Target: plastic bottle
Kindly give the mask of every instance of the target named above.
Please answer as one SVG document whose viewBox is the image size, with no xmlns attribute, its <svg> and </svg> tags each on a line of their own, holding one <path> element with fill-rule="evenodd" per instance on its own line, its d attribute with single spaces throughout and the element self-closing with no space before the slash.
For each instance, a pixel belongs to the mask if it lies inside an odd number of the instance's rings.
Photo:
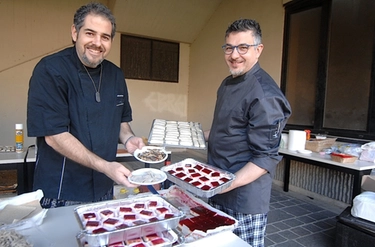
<svg viewBox="0 0 375 247">
<path fill-rule="evenodd" d="M 24 139 L 23 128 L 23 124 L 15 124 L 15 134 L 16 152 L 18 153 L 22 153 L 23 151 Z"/>
</svg>

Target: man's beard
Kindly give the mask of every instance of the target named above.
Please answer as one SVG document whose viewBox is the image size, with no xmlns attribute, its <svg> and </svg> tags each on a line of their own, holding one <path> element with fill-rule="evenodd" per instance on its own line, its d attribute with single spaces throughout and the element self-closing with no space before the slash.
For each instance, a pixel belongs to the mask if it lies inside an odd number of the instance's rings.
<svg viewBox="0 0 375 247">
<path fill-rule="evenodd" d="M 101 64 L 104 59 L 101 59 L 97 62 L 91 62 L 88 57 L 87 57 L 85 53 L 82 56 L 82 60 L 85 62 L 83 63 L 89 66 L 87 67 L 95 68 L 100 64 Z"/>
<path fill-rule="evenodd" d="M 237 70 L 231 70 L 230 68 L 229 72 L 230 70 L 230 74 L 231 74 L 233 78 L 236 77 L 237 77 L 243 74 L 243 69 Z"/>
</svg>

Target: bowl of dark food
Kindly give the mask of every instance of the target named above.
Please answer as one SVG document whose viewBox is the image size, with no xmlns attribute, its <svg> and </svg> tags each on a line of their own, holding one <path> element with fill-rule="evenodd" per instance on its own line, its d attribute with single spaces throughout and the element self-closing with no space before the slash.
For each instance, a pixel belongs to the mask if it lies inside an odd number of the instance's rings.
<svg viewBox="0 0 375 247">
<path fill-rule="evenodd" d="M 145 163 L 154 164 L 162 162 L 166 160 L 168 156 L 168 155 L 164 148 L 151 146 L 145 146 L 141 149 L 139 149 L 135 150 L 134 154 L 133 154 L 136 159 L 140 161 Z"/>
</svg>

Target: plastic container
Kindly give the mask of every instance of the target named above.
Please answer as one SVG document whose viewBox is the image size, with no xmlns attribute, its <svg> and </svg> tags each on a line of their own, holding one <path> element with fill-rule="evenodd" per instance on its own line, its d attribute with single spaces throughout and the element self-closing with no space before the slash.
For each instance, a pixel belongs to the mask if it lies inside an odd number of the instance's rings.
<svg viewBox="0 0 375 247">
<path fill-rule="evenodd" d="M 23 124 L 15 124 L 15 141 L 16 151 L 17 153 L 21 153 L 23 152 L 24 140 L 23 128 Z"/>
</svg>

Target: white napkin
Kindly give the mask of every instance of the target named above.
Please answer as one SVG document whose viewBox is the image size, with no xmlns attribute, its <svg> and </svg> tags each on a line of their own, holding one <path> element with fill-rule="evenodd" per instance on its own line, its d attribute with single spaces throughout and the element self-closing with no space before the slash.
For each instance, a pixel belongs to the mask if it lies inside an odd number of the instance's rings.
<svg viewBox="0 0 375 247">
<path fill-rule="evenodd" d="M 0 202 L 0 229 L 8 229 L 21 230 L 36 226 L 41 224 L 48 210 L 40 207 L 39 201 L 43 196 L 43 192 L 40 190 L 36 190 L 38 191 L 23 194 Z"/>
</svg>

